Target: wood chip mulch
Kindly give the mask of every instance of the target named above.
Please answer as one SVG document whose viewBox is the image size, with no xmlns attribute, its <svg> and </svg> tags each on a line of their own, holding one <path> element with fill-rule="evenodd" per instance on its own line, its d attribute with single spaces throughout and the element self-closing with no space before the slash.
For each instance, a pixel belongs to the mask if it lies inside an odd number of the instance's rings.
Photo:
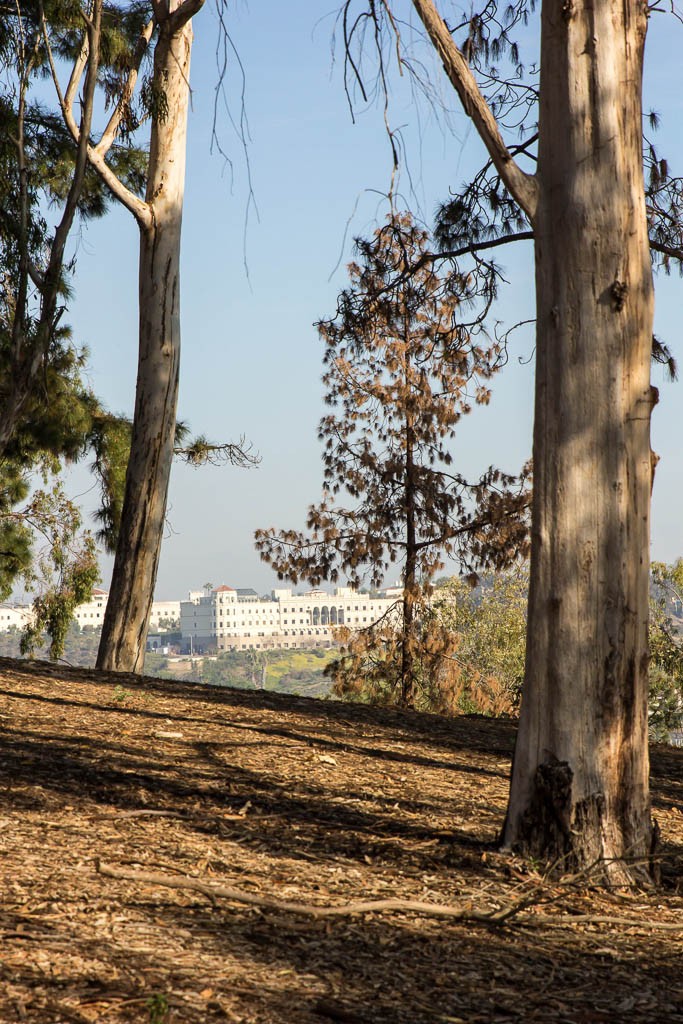
<svg viewBox="0 0 683 1024">
<path fill-rule="evenodd" d="M 496 840 L 504 816 L 514 725 L 479 717 L 454 720 L 266 693 L 215 689 L 3 659 L 0 663 L 0 1024 L 23 1021 L 39 1024 L 212 1024 L 417 1024 L 533 1021 L 574 1024 L 683 1022 L 683 750 L 653 750 L 653 804 L 661 835 L 662 886 L 658 890 L 605 893 L 586 878 L 550 883 L 531 865 L 497 851 Z M 410 909 L 320 917 L 267 905 L 273 902 L 325 907 L 386 899 L 445 905 L 466 912 L 462 920 Z M 150 882 L 140 874 L 238 891 L 254 903 Z M 514 905 L 520 910 L 502 923 L 489 920 Z M 130 877 L 109 877 L 106 868 Z"/>
</svg>

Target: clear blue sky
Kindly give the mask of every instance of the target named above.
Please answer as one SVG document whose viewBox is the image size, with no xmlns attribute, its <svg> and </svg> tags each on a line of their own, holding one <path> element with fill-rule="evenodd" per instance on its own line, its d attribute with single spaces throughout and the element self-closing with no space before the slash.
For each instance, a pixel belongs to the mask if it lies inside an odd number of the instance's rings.
<svg viewBox="0 0 683 1024">
<path fill-rule="evenodd" d="M 359 110 L 354 125 L 343 93 L 340 51 L 334 64 L 329 46 L 334 22 L 327 5 L 301 0 L 231 4 L 227 22 L 246 74 L 245 101 L 250 130 L 248 155 L 258 216 L 251 210 L 245 235 L 248 194 L 246 160 L 226 112 L 219 112 L 218 129 L 222 147 L 232 156 L 233 173 L 218 153 L 210 154 L 216 68 L 217 20 L 211 0 L 195 20 L 181 287 L 183 345 L 180 414 L 194 430 L 217 440 L 236 440 L 243 434 L 262 455 L 258 469 L 175 467 L 170 490 L 168 534 L 163 547 L 156 597 L 175 599 L 208 581 L 269 591 L 277 581 L 252 548 L 257 526 L 303 527 L 306 507 L 320 495 L 321 465 L 316 430 L 321 411 L 321 346 L 312 322 L 333 312 L 337 293 L 345 285 L 352 235 L 366 234 L 385 213 L 391 161 L 379 106 Z M 114 411 L 132 412 L 136 369 L 137 321 L 137 231 L 129 213 L 115 208 L 104 220 L 80 232 L 74 298 L 69 315 L 77 339 L 91 348 L 90 377 L 94 388 Z M 429 221 L 438 202 L 482 160 L 482 149 L 435 62 L 431 62 L 434 80 L 453 113 L 445 127 L 401 85 L 389 114 L 393 127 L 403 126 L 414 195 L 409 195 L 409 175 L 402 173 L 402 191 Z M 509 365 L 497 379 L 491 404 L 464 423 L 455 444 L 457 466 L 472 475 L 492 462 L 514 473 L 531 453 L 534 332 L 527 328 L 514 335 Z M 671 560 L 683 553 L 681 514 L 683 456 L 680 445 L 682 384 L 666 385 L 654 371 L 662 398 L 654 416 L 654 447 L 661 455 L 654 495 L 653 557 Z M 645 100 L 663 115 L 660 143 L 674 171 L 683 170 L 679 52 L 683 27 L 669 15 L 652 18 Z M 533 278 L 530 247 L 527 242 L 499 255 L 509 281 L 497 313 L 507 324 L 533 315 Z M 657 283 L 657 330 L 683 362 L 678 332 L 683 284 L 675 277 Z M 226 85 L 233 117 L 239 117 L 241 83 L 234 60 Z M 74 492 L 85 492 L 91 483 L 82 469 L 71 480 Z M 103 581 L 108 586 L 111 563 L 102 559 Z M 86 509 L 95 504 L 93 494 L 83 494 Z"/>
</svg>

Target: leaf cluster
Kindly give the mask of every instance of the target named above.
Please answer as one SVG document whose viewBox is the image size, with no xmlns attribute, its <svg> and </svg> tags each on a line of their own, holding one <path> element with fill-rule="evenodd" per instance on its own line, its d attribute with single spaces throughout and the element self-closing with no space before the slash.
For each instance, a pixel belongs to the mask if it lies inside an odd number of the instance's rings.
<svg viewBox="0 0 683 1024">
<path fill-rule="evenodd" d="M 525 666 L 528 569 L 522 562 L 506 571 L 484 575 L 474 587 L 463 577 L 439 579 L 429 599 L 422 596 L 417 605 L 413 652 L 417 708 L 438 713 L 480 713 L 492 715 L 515 715 L 518 709 Z M 671 730 L 683 726 L 683 640 L 671 613 L 672 601 L 680 608 L 683 603 L 683 558 L 670 565 L 656 561 L 652 566 L 652 591 L 649 632 L 650 686 L 648 709 L 650 739 L 666 743 Z M 398 604 L 392 615 L 360 633 L 339 629 L 336 635 L 342 646 L 338 657 L 325 672 L 333 681 L 335 694 L 346 699 L 371 703 L 389 704 L 400 703 L 403 630 Z"/>
<path fill-rule="evenodd" d="M 88 534 L 80 536 L 81 518 L 76 505 L 65 496 L 60 486 L 56 485 L 51 491 L 37 491 L 26 513 L 29 523 L 45 537 L 46 545 L 30 575 L 30 584 L 40 591 L 33 604 L 33 615 L 22 636 L 20 647 L 22 655 L 31 654 L 47 632 L 50 637 L 49 657 L 54 660 L 61 657 L 75 608 L 90 599 L 93 587 L 100 579 L 94 539 Z"/>
</svg>

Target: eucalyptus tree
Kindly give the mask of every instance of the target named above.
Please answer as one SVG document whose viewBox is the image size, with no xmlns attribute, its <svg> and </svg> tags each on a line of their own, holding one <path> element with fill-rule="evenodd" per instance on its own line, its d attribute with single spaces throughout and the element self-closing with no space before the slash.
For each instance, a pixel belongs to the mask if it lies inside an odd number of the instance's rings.
<svg viewBox="0 0 683 1024">
<path fill-rule="evenodd" d="M 440 227 L 455 256 L 518 238 L 533 238 L 536 274 L 536 355 L 531 570 L 526 669 L 504 844 L 571 869 L 598 865 L 614 883 L 646 876 L 654 837 L 650 809 L 647 750 L 649 513 L 654 461 L 649 440 L 650 416 L 658 394 L 650 384 L 653 314 L 651 247 L 667 259 L 682 259 L 681 186 L 646 147 L 650 181 L 644 181 L 642 77 L 649 9 L 638 0 L 542 0 L 540 18 L 540 75 L 537 80 L 500 76 L 494 64 L 506 50 L 521 77 L 523 70 L 511 33 L 534 9 L 523 0 L 502 9 L 492 0 L 450 23 L 433 0 L 411 0 L 425 35 L 488 153 L 489 163 L 474 185 L 445 206 Z M 366 4 L 348 0 L 343 9 L 347 44 L 351 47 L 369 24 L 373 40 L 391 39 L 404 66 L 410 68 L 411 56 L 400 35 L 408 31 L 400 0 Z M 517 114 L 506 119 L 523 137 L 514 144 L 505 140 L 506 117 L 518 100 Z"/>
<path fill-rule="evenodd" d="M 180 290 L 179 267 L 192 39 L 192 19 L 201 9 L 205 0 L 154 0 L 150 3 L 109 4 L 103 9 L 100 0 L 92 7 L 78 4 L 70 40 L 56 34 L 47 18 L 43 23 L 53 76 L 62 116 L 76 146 L 87 144 L 87 160 L 116 199 L 134 216 L 139 230 L 139 351 L 135 406 L 113 574 L 97 663 L 100 668 L 134 671 L 142 670 L 146 636 L 164 527 L 169 478 L 175 443 L 180 347 Z M 76 118 L 75 107 L 82 79 L 92 59 L 95 41 L 100 49 L 101 83 L 111 113 L 98 138 L 86 138 Z M 149 149 L 143 197 L 118 175 L 111 157 L 117 145 L 125 143 L 149 121 Z M 73 55 L 67 87 L 60 86 L 60 59 L 68 55 L 70 41 Z M 105 30 L 96 42 L 88 28 L 96 15 L 103 20 Z"/>
</svg>

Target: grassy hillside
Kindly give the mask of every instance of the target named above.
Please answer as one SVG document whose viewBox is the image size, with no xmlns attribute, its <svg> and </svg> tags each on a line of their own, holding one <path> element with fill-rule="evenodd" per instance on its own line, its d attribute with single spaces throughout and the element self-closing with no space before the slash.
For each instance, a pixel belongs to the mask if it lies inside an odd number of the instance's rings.
<svg viewBox="0 0 683 1024">
<path fill-rule="evenodd" d="M 151 653 L 146 656 L 145 669 L 146 675 L 189 682 L 203 682 L 215 685 L 252 689 L 263 689 L 265 668 L 265 689 L 274 691 L 319 697 L 329 694 L 330 684 L 323 674 L 325 668 L 335 655 L 335 651 L 317 650 L 302 651 L 228 652 L 220 655 L 215 661 L 197 659 L 192 667 L 189 662 L 187 671 L 170 671 L 166 656 Z M 63 664 L 90 668 L 94 667 L 100 638 L 100 628 L 85 627 L 82 631 L 75 624 L 68 634 L 63 660 Z M 0 634 L 0 657 L 19 658 L 19 630 Z M 37 654 L 46 658 L 48 649 L 46 644 Z"/>
<path fill-rule="evenodd" d="M 183 662 L 170 666 L 167 657 L 148 654 L 145 663 L 145 671 L 151 675 L 188 682 L 200 682 L 216 686 L 227 686 L 249 689 L 261 689 L 319 697 L 330 693 L 330 684 L 323 674 L 326 666 L 336 654 L 332 651 L 320 650 L 262 651 L 226 652 L 219 655 L 216 659 L 198 658 L 186 672 L 182 672 Z"/>
</svg>

